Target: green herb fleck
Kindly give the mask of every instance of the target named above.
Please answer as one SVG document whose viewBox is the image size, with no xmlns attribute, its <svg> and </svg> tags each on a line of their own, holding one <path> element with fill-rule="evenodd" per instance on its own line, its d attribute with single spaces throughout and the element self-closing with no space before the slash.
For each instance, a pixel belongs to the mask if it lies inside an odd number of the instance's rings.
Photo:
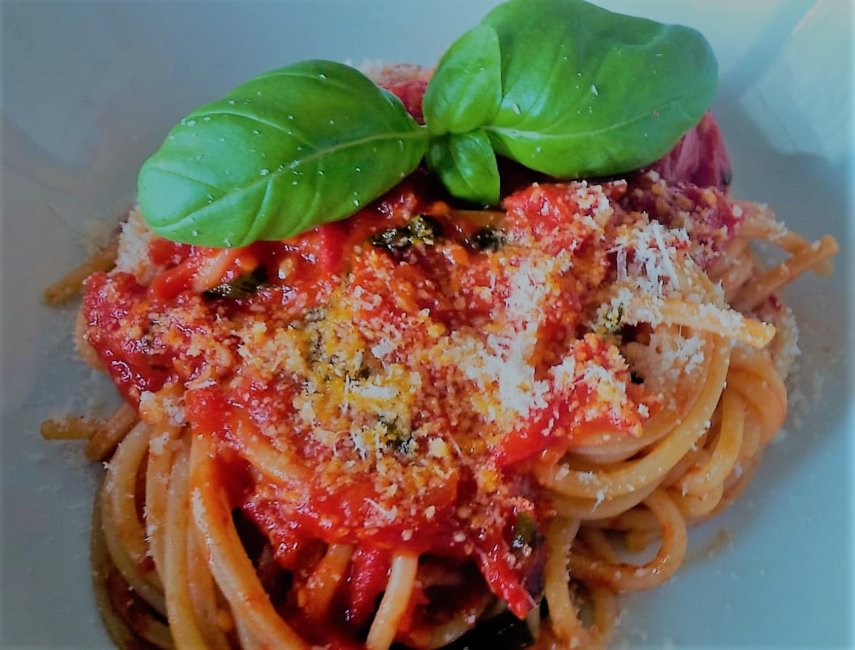
<svg viewBox="0 0 855 650">
<path fill-rule="evenodd" d="M 623 304 L 612 304 L 604 313 L 602 312 L 595 327 L 596 333 L 602 336 L 619 336 L 623 325 L 624 308 Z"/>
<path fill-rule="evenodd" d="M 434 245 L 442 233 L 441 225 L 434 219 L 426 215 L 417 215 L 406 225 L 399 228 L 394 228 L 383 231 L 371 237 L 371 243 L 375 246 L 393 253 L 404 251 L 416 244 Z"/>
<path fill-rule="evenodd" d="M 378 422 L 382 431 L 382 441 L 388 448 L 407 456 L 412 456 L 415 451 L 415 442 L 411 436 L 409 431 L 404 430 L 398 423 L 397 418 L 389 419 L 380 415 Z"/>
<path fill-rule="evenodd" d="M 516 549 L 521 549 L 533 546 L 537 543 L 539 535 L 538 525 L 532 516 L 525 512 L 519 512 L 516 517 L 514 528 L 514 536 L 512 542 L 512 547 Z"/>
<path fill-rule="evenodd" d="M 497 251 L 505 244 L 506 240 L 504 233 L 490 226 L 485 226 L 474 233 L 469 237 L 464 240 L 465 245 L 475 250 L 482 251 L 488 250 L 491 251 Z"/>
<path fill-rule="evenodd" d="M 230 282 L 221 284 L 205 291 L 202 296 L 209 299 L 224 298 L 235 299 L 240 298 L 244 298 L 255 293 L 261 286 L 267 283 L 268 279 L 266 269 L 263 265 L 259 265 L 255 270 L 242 274 Z"/>
</svg>

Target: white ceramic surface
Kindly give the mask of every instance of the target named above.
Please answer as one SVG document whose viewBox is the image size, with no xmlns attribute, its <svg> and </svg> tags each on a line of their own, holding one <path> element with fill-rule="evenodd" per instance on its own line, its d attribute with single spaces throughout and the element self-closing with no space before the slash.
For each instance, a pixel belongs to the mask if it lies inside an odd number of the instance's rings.
<svg viewBox="0 0 855 650">
<path fill-rule="evenodd" d="M 301 1 L 279 2 L 6 2 L 2 4 L 2 448 L 2 562 L 0 646 L 98 648 L 109 645 L 93 603 L 87 557 L 89 509 L 98 469 L 87 466 L 77 443 L 43 443 L 38 434 L 38 422 L 51 415 L 108 407 L 106 384 L 75 360 L 69 336 L 73 309 L 49 310 L 40 303 L 40 290 L 84 257 L 87 234 L 112 222 L 132 199 L 137 168 L 181 115 L 255 74 L 302 58 L 434 62 L 454 37 L 479 20 L 493 2 L 486 0 L 395 2 Z M 802 321 L 804 332 L 799 394 L 783 438 L 772 446 L 745 497 L 722 518 L 693 532 L 688 563 L 664 589 L 626 597 L 616 647 L 851 647 L 855 642 L 853 623 L 855 574 L 853 552 L 853 357 L 844 351 L 855 344 L 851 317 L 852 267 L 844 258 L 852 250 L 855 207 L 853 112 L 853 2 L 846 0 L 602 1 L 607 6 L 694 26 L 706 33 L 719 57 L 722 83 L 714 107 L 725 132 L 734 163 L 737 195 L 771 203 L 786 222 L 811 238 L 828 231 L 839 238 L 845 252 L 833 280 L 808 277 L 786 292 Z"/>
</svg>

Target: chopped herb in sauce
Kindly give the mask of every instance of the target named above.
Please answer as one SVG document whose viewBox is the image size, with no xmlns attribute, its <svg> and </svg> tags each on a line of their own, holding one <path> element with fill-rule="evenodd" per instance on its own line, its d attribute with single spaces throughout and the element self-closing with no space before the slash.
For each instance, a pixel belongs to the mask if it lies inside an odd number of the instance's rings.
<svg viewBox="0 0 855 650">
<path fill-rule="evenodd" d="M 606 337 L 619 337 L 622 331 L 624 314 L 624 306 L 621 304 L 616 304 L 600 315 L 595 327 L 596 334 Z"/>
<path fill-rule="evenodd" d="M 229 298 L 233 299 L 246 297 L 256 292 L 260 286 L 264 285 L 268 280 L 266 269 L 263 265 L 259 265 L 256 269 L 241 275 L 229 282 L 218 285 L 204 292 L 203 296 L 210 299 L 221 298 Z"/>
<path fill-rule="evenodd" d="M 398 452 L 407 456 L 411 456 L 415 451 L 415 444 L 409 432 L 402 429 L 399 425 L 396 419 L 390 420 L 381 416 L 378 420 L 383 432 L 383 440 L 386 446 Z"/>
<path fill-rule="evenodd" d="M 506 240 L 504 234 L 499 230 L 491 226 L 484 226 L 465 240 L 465 244 L 470 248 L 480 251 L 497 251 L 504 245 Z"/>
<path fill-rule="evenodd" d="M 406 225 L 399 228 L 394 228 L 383 231 L 371 237 L 371 243 L 375 246 L 394 253 L 406 250 L 412 246 L 419 243 L 430 246 L 435 244 L 437 239 L 443 234 L 440 224 L 433 218 L 425 215 L 417 215 Z"/>
<path fill-rule="evenodd" d="M 514 535 L 512 543 L 512 547 L 518 549 L 534 546 L 538 543 L 540 535 L 536 521 L 530 515 L 525 512 L 519 512 L 516 517 L 514 528 Z"/>
</svg>

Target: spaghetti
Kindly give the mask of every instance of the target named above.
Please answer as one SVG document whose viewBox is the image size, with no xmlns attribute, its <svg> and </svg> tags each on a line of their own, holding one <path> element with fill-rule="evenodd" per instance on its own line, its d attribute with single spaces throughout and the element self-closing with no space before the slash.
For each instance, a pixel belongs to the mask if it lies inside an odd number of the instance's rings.
<svg viewBox="0 0 855 650">
<path fill-rule="evenodd" d="M 95 510 L 92 554 L 100 605 L 112 637 L 123 647 L 301 648 L 316 645 L 386 649 L 396 642 L 414 648 L 441 648 L 486 626 L 506 609 L 525 624 L 538 648 L 606 646 L 616 619 L 616 594 L 656 587 L 675 573 L 686 555 L 687 529 L 717 514 L 739 495 L 787 414 L 786 376 L 796 349 L 795 321 L 777 291 L 807 270 L 827 275 L 838 245 L 828 236 L 810 244 L 782 227 L 767 207 L 728 199 L 723 185 L 699 186 L 664 163 L 619 181 L 523 184 L 504 198 L 502 211 L 461 211 L 448 204 L 427 175 L 418 173 L 359 214 L 286 241 L 218 251 L 167 242 L 149 232 L 137 211 L 124 223 L 119 241 L 51 289 L 47 299 L 66 299 L 89 271 L 76 338 L 84 359 L 109 373 L 126 402 L 106 424 L 74 419 L 44 424 L 45 438 L 89 438 L 88 456 L 109 461 Z M 755 238 L 778 244 L 790 257 L 766 270 L 750 248 Z M 656 553 L 641 564 L 631 552 L 651 546 Z M 720 134 L 708 115 L 697 132 Z M 114 270 L 103 262 L 118 251 Z"/>
</svg>

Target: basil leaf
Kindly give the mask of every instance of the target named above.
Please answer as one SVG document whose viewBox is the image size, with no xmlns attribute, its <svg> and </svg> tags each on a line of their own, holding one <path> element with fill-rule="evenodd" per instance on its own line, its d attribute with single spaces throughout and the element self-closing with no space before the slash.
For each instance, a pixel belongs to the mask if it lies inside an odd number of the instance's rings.
<svg viewBox="0 0 855 650">
<path fill-rule="evenodd" d="M 418 165 L 426 149 L 427 134 L 405 110 L 399 100 L 350 67 L 328 61 L 305 61 L 264 74 L 238 87 L 225 98 L 190 113 L 170 133 L 158 151 L 146 161 L 139 174 L 138 189 L 141 212 L 154 231 L 171 240 L 213 247 L 241 246 L 259 240 L 279 240 L 327 222 L 345 218 L 395 185 Z"/>
<path fill-rule="evenodd" d="M 425 92 L 423 100 L 423 110 L 428 128 L 432 135 L 441 135 L 447 133 L 465 133 L 489 123 L 498 111 L 502 93 L 501 78 L 501 59 L 498 36 L 492 28 L 486 25 L 478 25 L 456 40 L 442 57 Z"/>
<path fill-rule="evenodd" d="M 496 158 L 489 139 L 482 128 L 463 134 L 451 134 L 437 138 L 431 139 L 427 159 L 428 164 L 452 195 L 463 200 L 489 205 L 497 203 L 499 198 L 500 182 Z"/>
<path fill-rule="evenodd" d="M 511 0 L 491 11 L 483 21 L 495 29 L 501 43 L 503 96 L 498 114 L 486 128 L 496 152 L 535 170 L 559 177 L 573 177 L 616 174 L 643 166 L 664 155 L 682 135 L 700 120 L 716 91 L 717 63 L 708 43 L 696 30 L 613 13 L 579 0 Z"/>
</svg>

